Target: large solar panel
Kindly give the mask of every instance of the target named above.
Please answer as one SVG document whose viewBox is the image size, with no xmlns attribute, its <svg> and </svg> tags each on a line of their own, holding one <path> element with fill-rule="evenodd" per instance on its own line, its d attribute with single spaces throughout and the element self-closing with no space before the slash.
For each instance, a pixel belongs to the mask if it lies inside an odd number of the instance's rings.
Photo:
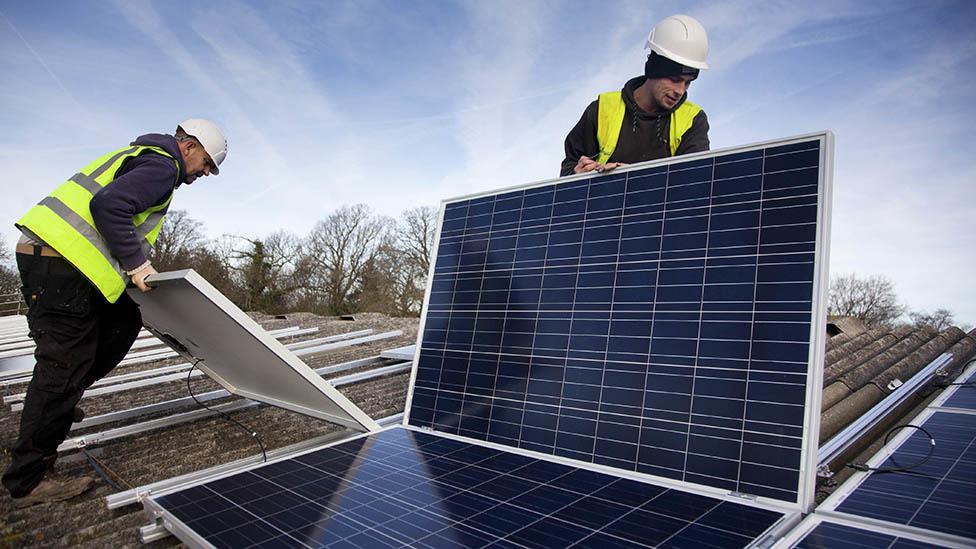
<svg viewBox="0 0 976 549">
<path fill-rule="evenodd" d="M 976 410 L 976 387 L 970 386 L 961 387 L 949 398 L 943 403 L 943 406 L 951 408 L 956 408 L 970 410 Z"/>
<path fill-rule="evenodd" d="M 191 546 L 244 547 L 255 545 L 293 547 L 541 547 L 744 547 L 782 520 L 784 513 L 662 487 L 431 434 L 417 432 L 399 426 L 149 500 L 149 507 L 163 516 L 168 528 Z"/>
<path fill-rule="evenodd" d="M 826 511 L 910 527 L 920 532 L 941 533 L 967 540 L 971 544 L 976 544 L 976 414 L 935 411 L 926 416 L 919 425 L 930 433 L 936 442 L 933 449 L 928 435 L 920 431 L 913 432 L 885 459 L 883 455 L 868 463 L 877 468 L 906 467 L 918 462 L 934 449 L 932 457 L 922 465 L 903 472 L 871 472 L 850 487 L 845 487 L 826 501 L 822 507 Z"/>
<path fill-rule="evenodd" d="M 812 514 L 788 536 L 785 542 L 777 546 L 790 548 L 815 549 L 874 549 L 878 548 L 897 549 L 927 549 L 947 546 L 934 540 L 914 539 L 904 533 L 885 531 L 859 524 L 833 522 Z"/>
<path fill-rule="evenodd" d="M 140 306 L 143 322 L 148 329 L 229 391 L 235 394 L 362 431 L 378 430 L 379 426 L 366 414 L 268 333 L 192 269 L 154 275 L 146 281 L 154 290 L 146 294 L 130 288 L 129 294 Z"/>
<path fill-rule="evenodd" d="M 963 374 L 954 382 L 956 386 L 947 389 L 947 398 L 939 399 L 939 405 L 943 407 L 964 410 L 976 410 L 976 383 L 976 367 L 970 371 Z"/>
<path fill-rule="evenodd" d="M 408 408 L 410 425 L 719 489 L 807 505 L 812 497 L 812 463 L 817 422 L 819 374 L 822 347 L 831 136 L 824 134 L 659 161 L 603 175 L 573 177 L 445 202 L 419 343 L 420 347 Z"/>
</svg>

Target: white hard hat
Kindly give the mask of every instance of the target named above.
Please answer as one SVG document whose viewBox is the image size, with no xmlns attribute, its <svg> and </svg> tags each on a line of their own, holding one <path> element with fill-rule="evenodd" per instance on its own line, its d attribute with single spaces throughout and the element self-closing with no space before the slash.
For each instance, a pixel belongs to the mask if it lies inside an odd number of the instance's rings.
<svg viewBox="0 0 976 549">
<path fill-rule="evenodd" d="M 188 135 L 197 139 L 211 158 L 216 166 L 219 166 L 225 158 L 227 153 L 227 142 L 223 132 L 214 122 L 206 119 L 192 118 L 184 121 L 180 123 L 177 129 L 181 129 Z M 214 174 L 219 174 L 219 169 L 214 169 L 210 172 Z"/>
<path fill-rule="evenodd" d="M 682 65 L 698 69 L 707 69 L 708 38 L 704 27 L 695 19 L 687 15 L 677 14 L 666 18 L 659 22 L 651 31 L 647 40 L 645 47 L 658 54 Z"/>
</svg>

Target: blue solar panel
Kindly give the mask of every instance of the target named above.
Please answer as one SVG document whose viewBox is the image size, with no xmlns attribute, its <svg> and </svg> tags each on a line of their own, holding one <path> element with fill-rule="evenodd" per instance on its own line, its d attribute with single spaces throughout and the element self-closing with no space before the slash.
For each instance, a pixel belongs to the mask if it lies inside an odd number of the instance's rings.
<svg viewBox="0 0 976 549">
<path fill-rule="evenodd" d="M 294 547 L 541 547 L 690 547 L 744 547 L 783 517 L 781 513 L 665 488 L 397 427 L 153 499 L 170 517 L 216 547 L 245 547 L 258 544 Z"/>
<path fill-rule="evenodd" d="M 821 522 L 793 547 L 807 549 L 872 549 L 877 548 L 900 549 L 918 549 L 939 547 L 939 545 L 909 539 L 892 534 L 881 533 L 851 526 L 825 522 Z"/>
<path fill-rule="evenodd" d="M 928 462 L 908 472 L 873 473 L 836 507 L 836 511 L 971 538 L 976 542 L 976 415 L 965 413 L 935 412 L 921 426 L 931 433 L 936 441 L 933 455 Z M 922 432 L 915 432 L 879 467 L 887 468 L 908 466 L 917 462 L 929 452 L 930 438 Z"/>
<path fill-rule="evenodd" d="M 971 410 L 976 410 L 976 386 L 970 385 L 961 385 L 956 387 L 953 394 L 941 404 L 943 407 L 947 407 Z M 974 383 L 974 377 L 976 377 L 976 369 L 967 376 L 960 376 L 960 379 L 955 383 Z"/>
<path fill-rule="evenodd" d="M 445 203 L 409 414 L 412 425 L 539 452 L 791 502 L 797 502 L 810 345 L 820 327 L 811 331 L 817 296 L 819 217 L 824 206 L 826 138 L 819 138 L 686 160 L 619 173 L 565 181 Z"/>
<path fill-rule="evenodd" d="M 948 407 L 972 410 L 976 410 L 976 387 L 967 386 L 965 387 L 961 387 L 950 397 L 943 403 L 943 407 Z"/>
</svg>

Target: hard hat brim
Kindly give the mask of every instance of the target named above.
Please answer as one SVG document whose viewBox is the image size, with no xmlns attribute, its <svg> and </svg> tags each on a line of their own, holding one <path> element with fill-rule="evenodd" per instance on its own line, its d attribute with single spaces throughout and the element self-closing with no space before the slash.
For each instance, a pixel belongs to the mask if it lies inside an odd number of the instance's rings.
<svg viewBox="0 0 976 549">
<path fill-rule="evenodd" d="M 686 66 L 697 69 L 709 69 L 707 62 L 701 61 L 696 61 L 683 56 L 678 55 L 660 46 L 649 41 L 648 46 L 650 50 L 658 54 L 671 60 Z"/>
</svg>

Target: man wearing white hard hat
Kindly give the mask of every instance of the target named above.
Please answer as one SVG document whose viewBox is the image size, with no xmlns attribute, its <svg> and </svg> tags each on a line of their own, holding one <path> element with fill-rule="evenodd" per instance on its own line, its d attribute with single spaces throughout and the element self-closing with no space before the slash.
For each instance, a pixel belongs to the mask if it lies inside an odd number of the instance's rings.
<svg viewBox="0 0 976 549">
<path fill-rule="evenodd" d="M 565 155 L 560 172 L 562 176 L 593 171 L 607 171 L 620 165 L 709 150 L 708 123 L 705 111 L 687 99 L 688 88 L 702 69 L 707 69 L 708 40 L 704 26 L 688 15 L 673 15 L 659 22 L 650 33 L 646 45 L 650 51 L 645 64 L 645 75 L 628 80 L 621 91 L 603 93 L 587 107 L 579 121 L 565 139 Z"/>
<path fill-rule="evenodd" d="M 140 309 L 124 291 L 130 282 L 144 292 L 151 290 L 145 279 L 156 271 L 146 257 L 160 232 L 176 188 L 217 172 L 227 153 L 227 142 L 219 126 L 206 119 L 188 119 L 176 128 L 175 135 L 147 134 L 136 139 L 128 146 L 108 153 L 91 162 L 31 208 L 16 224 L 23 234 L 16 246 L 16 259 L 23 286 L 23 296 L 28 305 L 28 325 L 36 346 L 33 376 L 27 390 L 17 442 L 11 450 L 11 463 L 1 480 L 17 507 L 67 499 L 85 492 L 93 482 L 91 478 L 61 479 L 52 474 L 58 446 L 65 440 L 73 422 L 83 420 L 84 413 L 76 406 L 86 389 L 113 370 L 129 350 L 142 326 Z"/>
</svg>

